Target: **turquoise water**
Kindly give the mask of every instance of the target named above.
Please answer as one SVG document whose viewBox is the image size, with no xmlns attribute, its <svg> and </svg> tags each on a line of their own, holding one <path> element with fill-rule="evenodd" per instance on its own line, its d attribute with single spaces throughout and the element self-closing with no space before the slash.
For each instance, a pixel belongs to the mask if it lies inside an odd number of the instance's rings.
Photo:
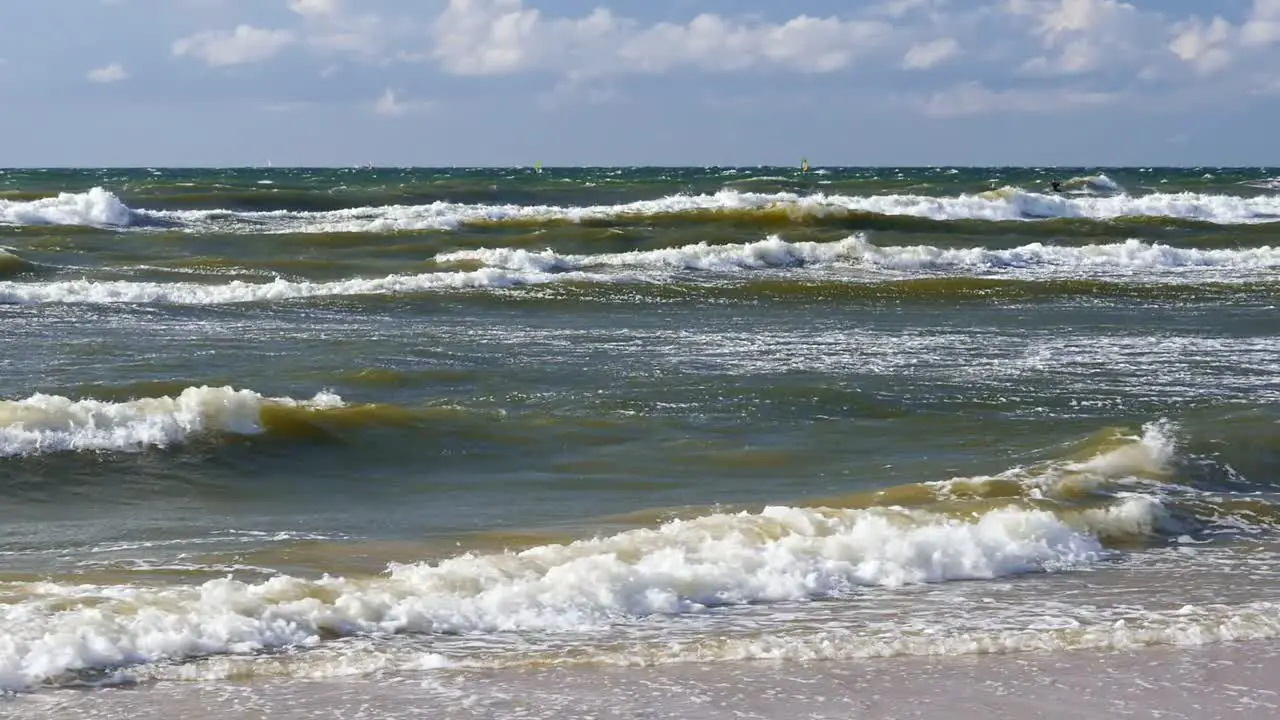
<svg viewBox="0 0 1280 720">
<path fill-rule="evenodd" d="M 253 678 L 460 674 L 495 668 L 825 660 L 1211 643 L 1274 638 L 1280 629 L 1273 568 L 1280 384 L 1276 316 L 1280 171 L 1263 169 L 600 169 L 459 169 L 9 170 L 0 175 L 0 684 L 23 697 L 119 683 L 224 683 Z"/>
</svg>

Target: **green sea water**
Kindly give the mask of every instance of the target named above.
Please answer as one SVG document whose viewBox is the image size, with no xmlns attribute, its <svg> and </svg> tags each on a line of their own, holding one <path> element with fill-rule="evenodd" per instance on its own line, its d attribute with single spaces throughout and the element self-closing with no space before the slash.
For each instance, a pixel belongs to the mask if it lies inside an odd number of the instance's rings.
<svg viewBox="0 0 1280 720">
<path fill-rule="evenodd" d="M 1274 639 L 1280 631 L 1274 572 L 1279 427 L 1280 170 L 1225 168 L 898 168 L 279 169 L 163 170 L 5 170 L 0 175 L 0 684 L 15 705 L 84 685 L 226 683 L 251 678 L 458 674 L 517 667 L 835 660 L 869 662 L 883 656 L 1074 650 Z"/>
</svg>

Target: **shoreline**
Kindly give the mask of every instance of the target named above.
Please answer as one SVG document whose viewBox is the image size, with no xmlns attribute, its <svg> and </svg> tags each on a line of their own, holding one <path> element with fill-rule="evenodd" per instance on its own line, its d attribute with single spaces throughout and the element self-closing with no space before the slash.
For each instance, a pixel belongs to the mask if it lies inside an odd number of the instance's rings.
<svg viewBox="0 0 1280 720">
<path fill-rule="evenodd" d="M 1098 654 L 1084 651 L 955 657 L 894 658 L 860 662 L 679 664 L 641 668 L 590 667 L 491 671 L 433 671 L 425 673 L 316 680 L 260 680 L 249 682 L 168 682 L 104 690 L 42 692 L 0 700 L 0 714 L 15 718 L 176 720 L 217 716 L 244 718 L 418 718 L 463 719 L 497 717 L 576 719 L 597 718 L 750 718 L 788 720 L 811 718 L 1054 720 L 1135 716 L 1205 720 L 1212 718 L 1260 719 L 1280 716 L 1280 645 L 1266 641 L 1183 648 L 1151 648 Z"/>
</svg>

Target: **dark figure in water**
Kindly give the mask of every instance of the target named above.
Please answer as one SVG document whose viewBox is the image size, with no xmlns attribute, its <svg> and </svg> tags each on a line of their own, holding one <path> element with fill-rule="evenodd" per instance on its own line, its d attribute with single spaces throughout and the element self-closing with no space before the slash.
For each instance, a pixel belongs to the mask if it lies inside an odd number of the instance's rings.
<svg viewBox="0 0 1280 720">
<path fill-rule="evenodd" d="M 1062 192 L 1061 187 L 1060 181 L 1055 180 L 1051 182 L 1051 188 L 1052 192 L 1058 193 Z"/>
</svg>

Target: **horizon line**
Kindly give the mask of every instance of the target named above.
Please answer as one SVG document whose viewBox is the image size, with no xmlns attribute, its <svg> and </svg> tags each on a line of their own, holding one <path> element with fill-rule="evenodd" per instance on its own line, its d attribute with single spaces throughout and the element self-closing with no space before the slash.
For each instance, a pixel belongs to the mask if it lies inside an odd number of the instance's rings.
<svg viewBox="0 0 1280 720">
<path fill-rule="evenodd" d="M 16 165 L 12 166 L 0 165 L 0 172 L 42 170 L 304 170 L 516 170 L 541 168 L 545 170 L 636 169 L 801 169 L 801 164 L 767 164 L 617 165 L 577 164 L 555 165 L 532 163 L 511 165 L 385 165 L 371 164 L 349 165 L 198 165 Z M 1277 170 L 1280 165 L 1160 165 L 1142 164 L 1120 165 L 1094 165 L 1013 164 L 999 165 L 948 164 L 910 164 L 824 165 L 811 163 L 807 166 L 810 172 L 819 169 L 909 169 L 913 170 L 954 169 L 1095 170 L 1162 169 Z"/>
</svg>

